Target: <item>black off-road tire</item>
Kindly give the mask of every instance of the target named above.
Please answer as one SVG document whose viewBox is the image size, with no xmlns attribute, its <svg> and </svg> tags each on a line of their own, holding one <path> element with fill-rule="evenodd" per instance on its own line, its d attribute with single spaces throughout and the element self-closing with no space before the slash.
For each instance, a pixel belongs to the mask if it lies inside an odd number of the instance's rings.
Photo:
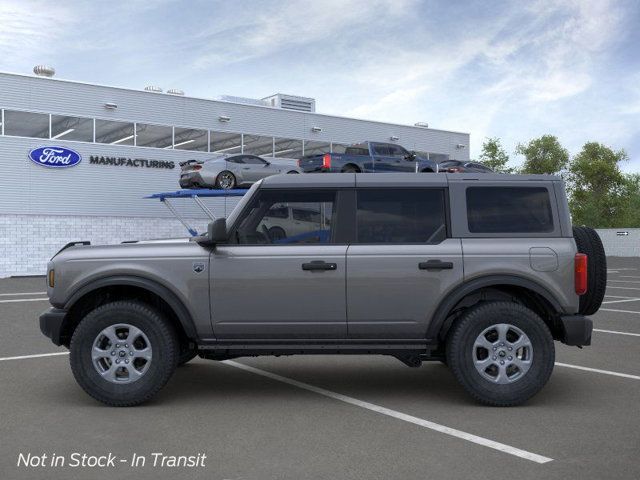
<svg viewBox="0 0 640 480">
<path fill-rule="evenodd" d="M 548 380 L 553 370 L 555 361 L 555 349 L 553 339 L 548 327 L 536 313 L 519 304 L 511 302 L 488 302 L 472 307 L 454 323 L 447 336 L 446 357 L 447 363 L 456 379 L 473 398 L 484 405 L 506 407 L 522 404 L 541 390 Z M 500 323 L 510 324 L 518 328 L 528 336 L 533 347 L 532 363 L 529 369 L 523 376 L 512 383 L 498 384 L 484 378 L 476 369 L 473 362 L 473 348 L 476 338 L 487 328 Z"/>
<path fill-rule="evenodd" d="M 581 226 L 583 227 L 573 227 L 573 235 L 579 252 L 587 255 L 587 291 L 584 295 L 580 296 L 579 313 L 586 315 L 592 315 L 596 313 L 600 307 L 603 301 L 606 289 L 607 279 L 607 262 L 604 248 L 601 240 L 597 232 L 593 228 Z"/>
<path fill-rule="evenodd" d="M 122 407 L 138 405 L 150 399 L 168 382 L 176 367 L 178 360 L 179 347 L 178 338 L 173 327 L 162 314 L 150 306 L 136 301 L 117 301 L 100 306 L 89 313 L 81 320 L 72 337 L 70 347 L 70 364 L 74 377 L 85 392 L 97 400 L 108 405 Z M 112 325 L 125 323 L 137 327 L 147 336 L 151 345 L 153 357 L 145 374 L 135 382 L 122 384 L 111 383 L 100 376 L 93 364 L 91 352 L 95 339 L 106 328 Z"/>
</svg>

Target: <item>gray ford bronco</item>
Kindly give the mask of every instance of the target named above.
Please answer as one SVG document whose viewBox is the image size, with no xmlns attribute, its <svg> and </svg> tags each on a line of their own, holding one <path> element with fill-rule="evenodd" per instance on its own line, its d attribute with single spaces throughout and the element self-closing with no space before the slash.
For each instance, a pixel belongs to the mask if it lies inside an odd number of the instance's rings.
<svg viewBox="0 0 640 480">
<path fill-rule="evenodd" d="M 377 354 L 393 356 L 412 368 L 426 361 L 443 361 L 470 396 L 487 405 L 508 406 L 524 403 L 545 385 L 554 367 L 554 340 L 577 347 L 591 344 L 592 321 L 587 317 L 600 308 L 606 284 L 606 260 L 601 241 L 593 229 L 572 227 L 562 180 L 556 177 L 479 174 L 364 174 L 342 173 L 317 176 L 275 175 L 254 184 L 228 218 L 209 223 L 207 234 L 190 240 L 129 242 L 118 245 L 94 246 L 80 241 L 64 248 L 48 263 L 48 294 L 53 307 L 40 316 L 40 330 L 56 344 L 69 347 L 71 369 L 80 386 L 95 399 L 113 406 L 131 406 L 148 400 L 166 384 L 176 367 L 197 356 L 216 361 L 246 356 L 308 354 Z M 277 236 L 270 226 L 278 224 Z"/>
</svg>

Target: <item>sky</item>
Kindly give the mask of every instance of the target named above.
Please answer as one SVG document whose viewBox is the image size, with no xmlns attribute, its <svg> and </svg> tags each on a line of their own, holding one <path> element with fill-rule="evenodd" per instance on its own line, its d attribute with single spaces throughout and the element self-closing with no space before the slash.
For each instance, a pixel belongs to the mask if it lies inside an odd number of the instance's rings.
<svg viewBox="0 0 640 480">
<path fill-rule="evenodd" d="M 227 95 L 262 98 L 277 92 L 316 98 L 317 112 L 404 124 L 426 122 L 433 128 L 471 133 L 471 157 L 478 157 L 485 137 L 500 137 L 515 166 L 523 160 L 514 153 L 516 145 L 544 134 L 553 134 L 575 155 L 586 141 L 597 141 L 628 153 L 630 160 L 621 167 L 628 172 L 640 171 L 640 0 L 494 1 L 343 0 L 217 1 L 128 0 L 123 2 L 0 0 L 0 71 L 29 74 L 36 63 L 55 66 L 58 78 L 139 89 L 147 85 L 184 89 L 187 95 L 208 98 Z"/>
</svg>

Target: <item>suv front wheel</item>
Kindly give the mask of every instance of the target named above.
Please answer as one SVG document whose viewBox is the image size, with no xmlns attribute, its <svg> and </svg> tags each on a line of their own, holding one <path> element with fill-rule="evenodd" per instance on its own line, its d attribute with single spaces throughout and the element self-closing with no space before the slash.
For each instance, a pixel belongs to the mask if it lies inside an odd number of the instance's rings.
<svg viewBox="0 0 640 480">
<path fill-rule="evenodd" d="M 537 393 L 546 384 L 553 370 L 555 359 L 555 352 L 553 338 L 547 326 L 535 312 L 519 304 L 510 302 L 492 302 L 478 305 L 469 309 L 453 325 L 448 335 L 446 356 L 447 364 L 460 384 L 479 402 L 492 406 L 513 406 L 523 403 Z"/>
<path fill-rule="evenodd" d="M 145 402 L 158 392 L 167 382 L 173 373 L 178 362 L 179 346 L 174 329 L 164 316 L 150 306 L 136 301 L 116 301 L 98 307 L 83 318 L 73 334 L 70 346 L 70 362 L 72 371 L 78 383 L 89 395 L 106 404 L 113 406 L 132 406 Z"/>
</svg>

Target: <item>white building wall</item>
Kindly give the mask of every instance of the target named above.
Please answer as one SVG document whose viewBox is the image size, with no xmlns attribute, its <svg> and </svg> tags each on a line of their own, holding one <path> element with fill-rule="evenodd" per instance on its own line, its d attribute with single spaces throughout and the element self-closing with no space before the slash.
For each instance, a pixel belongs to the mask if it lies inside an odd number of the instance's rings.
<svg viewBox="0 0 640 480">
<path fill-rule="evenodd" d="M 607 256 L 632 257 L 636 257 L 640 256 L 640 228 L 620 228 L 616 229 L 596 229 L 602 240 L 605 250 Z"/>
</svg>

